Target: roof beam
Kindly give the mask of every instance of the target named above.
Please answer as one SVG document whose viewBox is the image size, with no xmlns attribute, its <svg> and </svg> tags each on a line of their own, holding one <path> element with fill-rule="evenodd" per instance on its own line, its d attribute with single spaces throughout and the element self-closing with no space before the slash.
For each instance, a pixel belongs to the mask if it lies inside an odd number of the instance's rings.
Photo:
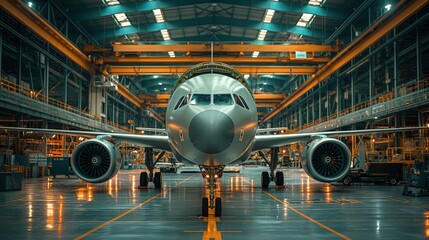
<svg viewBox="0 0 429 240">
<path fill-rule="evenodd" d="M 292 57 L 294 56 L 288 57 L 266 56 L 259 56 L 258 58 L 254 58 L 249 56 L 214 56 L 213 59 L 214 61 L 232 64 L 244 63 L 261 64 L 277 64 L 281 63 L 288 64 L 286 63 L 305 64 L 324 64 L 330 61 L 330 57 L 318 57 L 301 59 Z M 168 56 L 164 57 L 146 56 L 144 57 L 117 57 L 103 58 L 103 64 L 156 64 L 160 63 L 177 64 L 194 64 L 203 62 L 207 62 L 211 61 L 211 56 L 190 56 L 178 57 L 172 58 Z"/>
<path fill-rule="evenodd" d="M 0 7 L 2 8 L 13 16 L 20 22 L 29 29 L 39 35 L 43 39 L 50 44 L 60 52 L 69 58 L 75 63 L 87 71 L 92 71 L 90 62 L 88 57 L 84 53 L 65 37 L 60 33 L 44 19 L 40 16 L 23 1 L 3 0 L 0 3 Z"/>
<path fill-rule="evenodd" d="M 339 46 L 324 45 L 306 44 L 297 44 L 285 45 L 281 44 L 261 45 L 239 44 L 224 44 L 218 45 L 214 44 L 213 47 L 213 52 L 251 52 L 255 51 L 264 52 L 293 52 L 297 51 L 316 52 L 336 52 L 340 50 Z M 179 52 L 211 52 L 211 48 L 210 45 L 204 44 L 176 44 L 172 45 L 158 44 L 123 44 L 119 43 L 117 44 L 113 44 L 113 51 L 117 53 L 130 53 L 151 52 L 166 52 L 170 51 Z"/>
<path fill-rule="evenodd" d="M 312 77 L 301 85 L 295 92 L 290 95 L 279 104 L 279 106 L 262 118 L 262 122 L 266 122 L 281 111 L 292 104 L 307 92 L 324 80 L 336 71 L 376 42 L 388 33 L 419 10 L 429 3 L 429 0 L 423 0 L 421 1 L 401 1 L 392 9 L 388 12 L 375 23 L 372 25 L 363 33 L 332 59 L 329 63 L 325 65 Z"/>
<path fill-rule="evenodd" d="M 169 21 L 161 23 L 143 23 L 139 25 L 135 24 L 131 26 L 118 28 L 103 29 L 103 31 L 99 31 L 99 29 L 88 29 L 88 32 L 92 32 L 95 39 L 108 39 L 129 34 L 151 32 L 158 32 L 163 29 L 167 29 L 171 30 L 181 28 L 209 25 L 219 25 L 234 26 L 257 30 L 264 29 L 268 30 L 270 32 L 290 32 L 296 34 L 317 38 L 324 38 L 329 35 L 322 30 L 312 29 L 289 24 L 271 23 L 265 23 L 261 21 L 256 21 L 216 16 L 216 18 L 211 17 L 196 18 L 173 21 Z"/>
<path fill-rule="evenodd" d="M 137 75 L 176 75 L 184 73 L 191 66 L 108 66 L 107 69 L 110 74 L 115 75 L 130 75 L 128 76 Z M 288 75 L 310 75 L 315 73 L 320 68 L 317 66 L 234 66 L 240 73 L 245 74 L 265 74 Z"/>
<path fill-rule="evenodd" d="M 168 8 L 181 7 L 189 5 L 204 4 L 210 4 L 214 1 L 202 0 L 184 0 L 178 1 L 159 0 L 155 1 L 133 2 L 122 4 L 109 6 L 85 8 L 77 10 L 71 14 L 76 21 L 85 21 L 104 17 L 119 13 L 132 13 L 150 11 L 159 8 L 164 9 Z M 336 9 L 324 7 L 313 6 L 306 4 L 301 4 L 290 2 L 278 2 L 262 0 L 254 0 L 250 1 L 246 0 L 234 0 L 232 4 L 240 6 L 264 9 L 273 9 L 280 12 L 287 12 L 300 13 L 304 12 L 333 19 L 340 20 L 347 18 L 350 13 L 346 12 L 342 9 Z M 231 0 L 217 0 L 216 3 L 231 4 Z"/>
</svg>

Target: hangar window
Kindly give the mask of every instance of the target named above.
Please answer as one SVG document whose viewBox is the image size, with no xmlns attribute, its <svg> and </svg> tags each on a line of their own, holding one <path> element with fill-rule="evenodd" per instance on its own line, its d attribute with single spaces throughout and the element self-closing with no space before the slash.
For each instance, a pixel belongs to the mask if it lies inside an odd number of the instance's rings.
<svg viewBox="0 0 429 240">
<path fill-rule="evenodd" d="M 216 105 L 233 105 L 234 103 L 230 94 L 214 94 L 213 99 L 213 103 Z"/>
<path fill-rule="evenodd" d="M 211 102 L 211 95 L 209 94 L 193 94 L 190 103 L 192 105 L 209 105 Z"/>
<path fill-rule="evenodd" d="M 247 104 L 243 98 L 243 97 L 236 94 L 234 94 L 234 99 L 236 104 L 246 109 L 250 109 L 249 108 Z"/>
</svg>

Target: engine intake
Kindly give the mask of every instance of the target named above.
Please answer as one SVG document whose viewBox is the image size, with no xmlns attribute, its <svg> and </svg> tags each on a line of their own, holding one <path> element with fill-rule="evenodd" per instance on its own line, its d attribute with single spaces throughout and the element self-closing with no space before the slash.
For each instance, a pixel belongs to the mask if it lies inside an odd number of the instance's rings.
<svg viewBox="0 0 429 240">
<path fill-rule="evenodd" d="M 351 162 L 351 154 L 349 149 L 344 143 L 337 139 L 324 137 L 324 138 L 316 139 L 309 143 L 303 152 L 302 166 L 306 173 L 311 177 L 322 182 L 334 182 L 340 180 L 345 177 L 349 170 Z"/>
<path fill-rule="evenodd" d="M 78 177 L 88 182 L 97 183 L 105 182 L 115 176 L 119 169 L 121 164 L 120 154 L 115 145 L 108 141 L 94 138 L 95 139 L 89 139 L 79 144 L 74 150 L 71 161 L 71 168 Z"/>
</svg>

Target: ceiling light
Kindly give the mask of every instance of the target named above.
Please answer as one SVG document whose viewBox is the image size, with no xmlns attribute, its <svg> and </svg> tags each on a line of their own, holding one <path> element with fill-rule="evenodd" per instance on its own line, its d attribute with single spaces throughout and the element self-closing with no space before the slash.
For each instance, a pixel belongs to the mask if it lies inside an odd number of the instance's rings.
<svg viewBox="0 0 429 240">
<path fill-rule="evenodd" d="M 389 11 L 391 9 L 392 5 L 391 4 L 387 4 L 385 7 L 386 11 Z"/>
<path fill-rule="evenodd" d="M 308 3 L 309 5 L 322 6 L 322 4 L 323 4 L 325 0 L 310 0 Z"/>
<path fill-rule="evenodd" d="M 303 13 L 301 17 L 296 25 L 302 27 L 306 27 L 310 24 L 313 19 L 314 15 L 313 14 Z"/>
<path fill-rule="evenodd" d="M 174 58 L 175 56 L 175 55 L 174 51 L 169 51 L 168 53 L 170 57 L 170 58 Z"/>
<path fill-rule="evenodd" d="M 275 10 L 271 9 L 267 9 L 265 16 L 263 21 L 266 23 L 270 23 L 272 19 L 275 12 Z"/>
<path fill-rule="evenodd" d="M 264 40 L 265 37 L 267 33 L 267 30 L 263 29 L 261 29 L 258 36 L 258 40 Z"/>
<path fill-rule="evenodd" d="M 165 21 L 161 9 L 154 9 L 153 12 L 154 15 L 156 20 L 158 23 L 163 22 Z"/>
<path fill-rule="evenodd" d="M 170 40 L 171 39 L 169 33 L 167 29 L 162 29 L 161 32 L 162 36 L 164 40 Z"/>
<path fill-rule="evenodd" d="M 113 5 L 117 5 L 121 3 L 117 0 L 104 0 L 105 4 L 109 5 L 109 6 Z"/>
<path fill-rule="evenodd" d="M 257 58 L 259 54 L 259 51 L 254 51 L 252 55 L 252 58 Z"/>
</svg>

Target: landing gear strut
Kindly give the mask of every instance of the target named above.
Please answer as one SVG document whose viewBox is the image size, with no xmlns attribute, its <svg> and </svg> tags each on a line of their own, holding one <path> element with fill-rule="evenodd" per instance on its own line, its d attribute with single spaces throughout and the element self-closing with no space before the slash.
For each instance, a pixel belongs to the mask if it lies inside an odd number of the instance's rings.
<svg viewBox="0 0 429 240">
<path fill-rule="evenodd" d="M 268 165 L 270 169 L 270 173 L 269 173 L 265 171 L 261 173 L 261 187 L 264 189 L 268 188 L 271 181 L 274 181 L 277 187 L 284 187 L 284 176 L 282 171 L 279 171 L 275 172 L 276 169 L 279 161 L 278 153 L 280 148 L 276 147 L 271 149 L 271 161 L 270 159 L 269 161 L 264 152 L 260 151 L 258 152 L 259 154 L 265 161 Z"/>
<path fill-rule="evenodd" d="M 215 190 L 217 186 L 217 179 L 221 178 L 223 174 L 223 172 L 224 166 L 214 167 L 212 167 L 200 166 L 200 168 L 203 178 L 207 180 L 207 187 L 209 191 L 209 198 L 205 197 L 202 200 L 202 216 L 208 216 L 209 214 L 209 209 L 214 209 L 215 211 L 215 216 L 220 218 L 221 214 L 221 198 L 217 197 L 215 199 Z"/>
<path fill-rule="evenodd" d="M 153 157 L 153 149 L 151 148 L 146 148 L 145 155 L 145 163 L 147 170 L 146 172 L 141 172 L 140 177 L 140 188 L 147 188 L 149 182 L 153 182 L 155 187 L 155 188 L 159 189 L 162 185 L 162 177 L 161 172 L 154 172 L 155 166 L 158 161 L 162 158 L 165 153 L 165 151 L 163 151 L 158 155 L 156 160 L 154 162 Z"/>
</svg>

